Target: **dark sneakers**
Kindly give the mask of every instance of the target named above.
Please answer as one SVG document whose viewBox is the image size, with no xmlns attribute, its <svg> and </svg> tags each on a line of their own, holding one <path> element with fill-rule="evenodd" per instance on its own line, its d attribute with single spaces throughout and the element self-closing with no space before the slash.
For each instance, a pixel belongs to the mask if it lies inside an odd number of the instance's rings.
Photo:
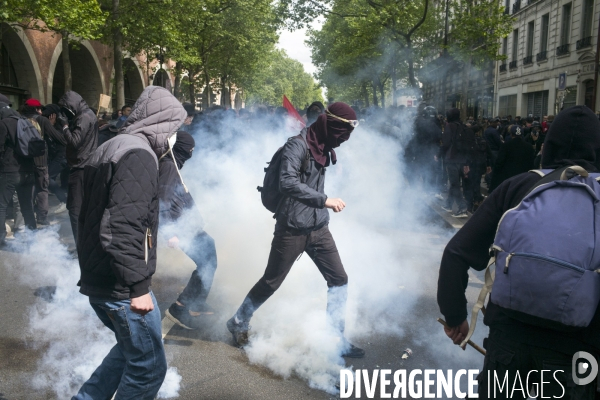
<svg viewBox="0 0 600 400">
<path fill-rule="evenodd" d="M 363 349 L 359 348 L 348 342 L 346 342 L 346 345 L 342 353 L 342 357 L 351 358 L 362 358 L 365 356 L 365 352 Z"/>
<path fill-rule="evenodd" d="M 227 321 L 227 329 L 231 332 L 234 342 L 240 347 L 247 345 L 249 341 L 248 336 L 248 332 L 250 328 L 248 321 L 242 321 L 239 323 L 235 323 L 235 316 Z"/>
<path fill-rule="evenodd" d="M 189 312 L 186 307 L 177 305 L 177 303 L 173 303 L 166 312 L 166 316 L 178 325 L 186 329 L 192 330 L 198 328 L 196 322 Z"/>
</svg>

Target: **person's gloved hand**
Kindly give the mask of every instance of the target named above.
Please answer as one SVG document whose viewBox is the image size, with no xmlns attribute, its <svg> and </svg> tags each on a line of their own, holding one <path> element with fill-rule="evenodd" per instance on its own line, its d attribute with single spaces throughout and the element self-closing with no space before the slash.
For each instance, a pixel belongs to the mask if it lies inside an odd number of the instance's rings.
<svg viewBox="0 0 600 400">
<path fill-rule="evenodd" d="M 69 124 L 68 118 L 66 117 L 64 113 L 63 114 L 62 112 L 57 115 L 57 119 L 63 128 Z"/>
</svg>

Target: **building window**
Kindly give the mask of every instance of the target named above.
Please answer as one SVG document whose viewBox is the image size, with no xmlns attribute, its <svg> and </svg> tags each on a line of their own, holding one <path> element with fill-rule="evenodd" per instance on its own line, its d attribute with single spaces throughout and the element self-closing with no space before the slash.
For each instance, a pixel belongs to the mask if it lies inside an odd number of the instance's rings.
<svg viewBox="0 0 600 400">
<path fill-rule="evenodd" d="M 505 37 L 503 40 L 503 45 L 502 54 L 508 56 L 508 37 Z"/>
<path fill-rule="evenodd" d="M 514 116 L 518 113 L 516 112 L 517 108 L 517 95 L 499 96 L 499 110 L 498 112 L 500 117 L 505 117 L 509 115 Z"/>
<path fill-rule="evenodd" d="M 572 3 L 570 3 L 563 5 L 562 23 L 561 28 L 561 39 L 560 43 L 562 47 L 563 46 L 569 44 L 570 36 L 571 23 L 571 19 Z"/>
<path fill-rule="evenodd" d="M 532 92 L 527 94 L 527 116 L 531 115 L 534 117 L 541 117 L 548 114 L 549 91 L 540 91 L 538 92 Z"/>
<path fill-rule="evenodd" d="M 594 0 L 584 0 L 583 3 L 582 19 L 581 32 L 581 39 L 593 36 L 592 35 L 593 13 Z"/>
<path fill-rule="evenodd" d="M 527 40 L 526 56 L 532 56 L 533 54 L 534 31 L 534 22 L 532 21 L 528 23 Z"/>
<path fill-rule="evenodd" d="M 515 61 L 518 59 L 518 44 L 519 30 L 517 29 L 516 28 L 513 32 L 512 54 L 512 60 Z"/>
<path fill-rule="evenodd" d="M 547 15 L 542 16 L 541 27 L 540 49 L 540 52 L 544 52 L 547 51 L 548 43 L 549 18 L 549 14 L 545 14 Z"/>
</svg>

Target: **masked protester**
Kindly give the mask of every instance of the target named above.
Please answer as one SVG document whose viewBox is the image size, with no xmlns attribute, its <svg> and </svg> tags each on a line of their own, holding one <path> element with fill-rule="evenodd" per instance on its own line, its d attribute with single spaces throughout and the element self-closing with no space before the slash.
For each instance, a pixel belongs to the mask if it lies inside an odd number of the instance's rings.
<svg viewBox="0 0 600 400">
<path fill-rule="evenodd" d="M 500 380 L 508 379 L 510 389 L 519 377 L 527 376 L 528 388 L 544 386 L 545 397 L 576 399 L 595 399 L 596 380 L 589 384 L 580 386 L 574 383 L 572 364 L 574 354 L 580 351 L 589 352 L 596 360 L 600 354 L 600 308 L 596 309 L 590 324 L 586 328 L 575 329 L 555 322 L 530 316 L 525 318 L 511 310 L 499 306 L 492 291 L 483 322 L 489 327 L 489 337 L 484 340 L 484 346 L 487 350 L 482 370 L 478 377 L 479 399 L 488 399 L 493 389 L 488 377 L 497 375 Z M 525 172 L 504 181 L 489 195 L 469 221 L 450 241 L 444 250 L 439 272 L 437 301 L 449 327 L 444 329 L 447 335 L 455 344 L 461 344 L 468 334 L 466 287 L 469 267 L 479 271 L 486 268 L 490 257 L 490 248 L 495 238 L 499 223 L 507 211 L 516 207 L 527 194 L 543 179 L 538 173 Z M 575 106 L 561 112 L 547 134 L 542 157 L 542 169 L 556 169 L 577 165 L 590 172 L 600 172 L 600 123 L 594 113 L 585 106 Z M 565 232 L 548 230 L 543 236 L 527 236 L 527 232 L 522 233 L 520 243 L 556 243 Z M 526 393 L 507 390 L 492 397 L 499 398 L 527 399 Z M 519 274 L 510 279 L 526 281 L 537 274 L 543 273 L 539 271 Z M 496 276 L 505 273 L 502 265 L 496 265 Z M 580 279 L 587 280 L 593 285 L 591 276 L 585 275 Z M 548 309 L 547 304 L 539 304 L 538 309 Z M 551 220 L 539 223 L 552 224 Z M 546 370 L 545 377 L 539 370 Z M 569 296 L 557 292 L 557 296 Z"/>
<path fill-rule="evenodd" d="M 169 150 L 168 141 L 186 117 L 186 112 L 178 101 L 164 88 L 149 85 L 142 93 L 118 135 L 98 148 L 84 167 L 84 195 L 82 203 L 77 242 L 81 277 L 79 284 L 81 293 L 87 296 L 94 311 L 103 324 L 114 332 L 117 342 L 103 361 L 73 399 L 110 399 L 116 391 L 118 399 L 154 399 L 166 375 L 167 366 L 161 332 L 161 317 L 156 300 L 150 288 L 156 267 L 156 242 L 159 207 L 158 159 Z"/>
<path fill-rule="evenodd" d="M 83 184 L 84 168 L 89 162 L 98 144 L 98 122 L 95 115 L 80 95 L 73 91 L 67 91 L 59 101 L 61 113 L 58 117 L 67 146 L 66 151 L 66 156 L 70 169 L 68 184 L 68 192 L 67 205 L 73 233 L 76 242 L 78 236 L 77 231 L 78 221 L 83 195 Z"/>
<path fill-rule="evenodd" d="M 179 171 L 187 160 L 191 158 L 195 143 L 191 135 L 184 131 L 178 131 L 175 144 L 168 154 L 161 158 L 159 164 L 159 189 L 161 236 L 168 238 L 168 246 L 173 247 L 179 247 L 195 262 L 196 268 L 183 291 L 166 312 L 167 316 L 179 325 L 187 329 L 197 329 L 201 324 L 199 316 L 214 313 L 206 302 L 217 266 L 217 257 L 214 239 L 194 222 L 201 219 L 196 210 L 194 201 L 183 181 Z M 188 221 L 183 224 L 178 224 L 182 220 Z"/>
<path fill-rule="evenodd" d="M 289 140 L 282 149 L 279 188 L 285 197 L 275 216 L 276 220 L 274 236 L 265 273 L 250 291 L 233 317 L 227 322 L 227 326 L 237 344 L 242 346 L 248 343 L 249 322 L 253 314 L 281 285 L 296 259 L 304 252 L 311 258 L 327 282 L 328 288 L 327 313 L 329 321 L 342 337 L 345 326 L 345 311 L 348 278 L 343 266 L 334 240 L 328 227 L 329 219 L 328 208 L 340 213 L 345 207 L 345 203 L 339 198 L 330 198 L 324 193 L 325 168 L 337 162 L 335 149 L 349 139 L 354 127 L 358 125 L 355 112 L 345 103 L 333 103 L 309 128 L 301 132 L 302 137 Z M 343 339 L 342 356 L 359 358 L 364 356 L 364 351 Z M 307 168 L 300 171 L 308 151 L 310 158 Z"/>
</svg>

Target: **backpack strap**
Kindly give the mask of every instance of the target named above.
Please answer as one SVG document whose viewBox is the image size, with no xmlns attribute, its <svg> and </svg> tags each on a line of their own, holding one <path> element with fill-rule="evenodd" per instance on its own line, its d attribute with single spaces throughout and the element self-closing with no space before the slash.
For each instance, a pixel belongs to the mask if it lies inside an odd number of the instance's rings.
<svg viewBox="0 0 600 400">
<path fill-rule="evenodd" d="M 468 333 L 463 341 L 460 346 L 464 349 L 468 342 L 471 338 L 475 330 L 477 322 L 479 312 L 483 307 L 488 294 L 491 293 L 493 284 L 495 277 L 495 270 L 493 271 L 490 269 L 491 265 L 495 263 L 495 256 L 492 256 L 490 260 L 486 269 L 485 276 L 485 281 L 484 285 L 481 290 L 478 298 L 472 310 L 471 321 Z"/>
</svg>

